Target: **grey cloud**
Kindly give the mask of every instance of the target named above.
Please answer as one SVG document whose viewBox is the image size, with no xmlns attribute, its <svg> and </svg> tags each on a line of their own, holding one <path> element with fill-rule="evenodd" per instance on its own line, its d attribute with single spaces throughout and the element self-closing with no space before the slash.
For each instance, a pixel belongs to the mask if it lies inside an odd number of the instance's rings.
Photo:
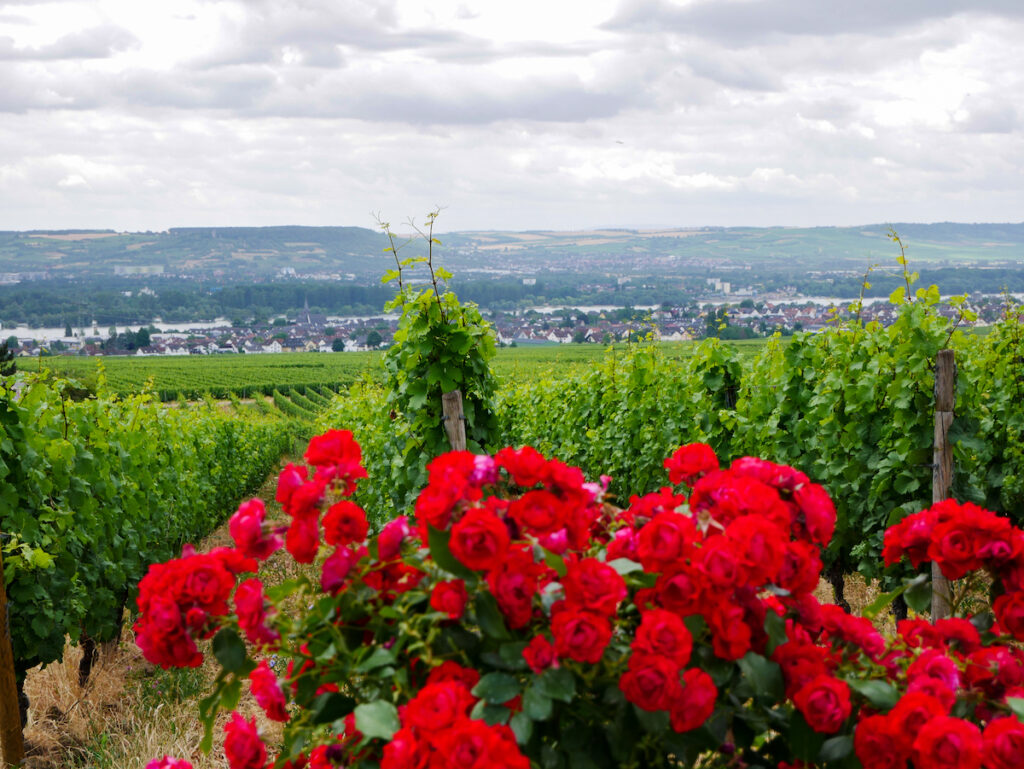
<svg viewBox="0 0 1024 769">
<path fill-rule="evenodd" d="M 853 0 L 826 2 L 819 0 L 705 0 L 680 7 L 661 0 L 626 0 L 611 19 L 604 25 L 606 29 L 618 31 L 669 31 L 703 37 L 746 41 L 778 35 L 834 35 L 856 33 L 888 36 L 912 26 L 961 14 L 983 14 L 1024 19 L 1024 4 L 1016 0 Z"/>
<path fill-rule="evenodd" d="M 13 39 L 9 37 L 0 38 L 0 60 L 31 60 L 48 61 L 78 59 L 98 59 L 107 58 L 116 52 L 126 50 L 138 45 L 139 41 L 131 34 L 122 28 L 108 25 L 69 34 L 60 38 L 51 44 L 32 48 L 16 47 Z"/>
<path fill-rule="evenodd" d="M 997 133 L 1004 134 L 1014 132 L 1020 125 L 1017 108 L 1007 95 L 1003 96 L 988 95 L 981 97 L 969 95 L 961 105 L 961 110 L 966 111 L 966 116 L 955 120 L 955 125 L 958 130 L 968 133 Z"/>
</svg>

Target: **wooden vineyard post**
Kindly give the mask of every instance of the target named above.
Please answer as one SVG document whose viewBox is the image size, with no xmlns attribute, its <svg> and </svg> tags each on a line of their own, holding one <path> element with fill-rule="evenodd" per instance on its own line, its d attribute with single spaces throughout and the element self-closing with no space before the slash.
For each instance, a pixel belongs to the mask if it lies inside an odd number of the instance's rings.
<svg viewBox="0 0 1024 769">
<path fill-rule="evenodd" d="M 953 462 L 952 446 L 947 439 L 954 415 L 956 369 L 954 351 L 949 348 L 938 351 L 935 369 L 935 395 L 932 504 L 948 498 L 952 482 Z M 949 580 L 943 575 L 934 561 L 931 566 L 932 580 L 932 596 L 931 613 L 933 621 L 949 617 L 951 610 L 951 588 Z"/>
<path fill-rule="evenodd" d="M 2 550 L 0 550 L 0 747 L 3 767 L 15 767 L 21 763 L 24 753 L 22 726 L 18 697 L 13 652 L 10 640 L 7 598 L 3 575 L 3 567 Z"/>
<path fill-rule="evenodd" d="M 453 451 L 462 451 L 466 449 L 466 441 L 465 418 L 463 410 L 461 391 L 456 390 L 442 394 L 443 422 L 449 442 Z"/>
</svg>

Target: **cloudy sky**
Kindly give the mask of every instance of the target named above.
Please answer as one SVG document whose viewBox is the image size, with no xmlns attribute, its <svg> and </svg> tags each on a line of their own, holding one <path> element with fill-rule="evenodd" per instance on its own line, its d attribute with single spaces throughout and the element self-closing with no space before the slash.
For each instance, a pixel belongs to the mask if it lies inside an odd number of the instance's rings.
<svg viewBox="0 0 1024 769">
<path fill-rule="evenodd" d="M 397 222 L 445 205 L 440 223 L 447 230 L 734 225 L 837 225 L 899 221 L 1023 221 L 1024 202 L 1024 1 L 1016 0 L 306 0 L 0 0 L 0 229 L 63 228 L 163 229 L 171 226 L 288 224 L 373 226 L 372 211 Z"/>
</svg>

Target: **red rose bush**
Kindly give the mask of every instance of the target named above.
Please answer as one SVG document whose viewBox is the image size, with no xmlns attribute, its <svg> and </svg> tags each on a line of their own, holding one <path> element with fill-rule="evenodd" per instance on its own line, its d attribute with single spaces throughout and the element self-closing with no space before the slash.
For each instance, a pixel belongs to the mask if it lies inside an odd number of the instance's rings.
<svg viewBox="0 0 1024 769">
<path fill-rule="evenodd" d="M 140 585 L 137 640 L 147 659 L 164 667 L 201 665 L 206 640 L 221 667 L 215 690 L 201 705 L 209 749 L 217 709 L 233 710 L 221 739 L 231 769 L 365 767 L 397 769 L 655 766 L 1005 768 L 1024 765 L 1024 610 L 1024 533 L 993 513 L 949 500 L 906 518 L 885 534 L 885 562 L 935 563 L 953 581 L 984 570 L 992 587 L 992 609 L 933 623 L 917 618 L 900 622 L 894 638 L 883 637 L 871 621 L 815 599 L 825 548 L 835 527 L 835 510 L 825 490 L 794 469 L 748 456 L 724 468 L 706 444 L 683 446 L 664 463 L 673 484 L 617 507 L 606 496 L 607 478 L 589 484 L 580 471 L 527 447 L 480 456 L 458 451 L 435 458 L 414 509 L 371 533 L 365 512 L 348 498 L 366 474 L 350 432 L 335 430 L 311 440 L 305 466 L 289 465 L 280 474 L 277 496 L 290 523 L 271 529 L 259 501 L 245 502 L 229 523 L 235 546 L 154 565 Z M 266 589 L 255 575 L 259 563 L 283 547 L 298 562 L 312 565 L 309 576 Z M 269 720 L 283 722 L 283 738 L 267 745 L 256 722 L 234 710 L 247 690 Z M 187 766 L 167 756 L 152 766 Z"/>
</svg>

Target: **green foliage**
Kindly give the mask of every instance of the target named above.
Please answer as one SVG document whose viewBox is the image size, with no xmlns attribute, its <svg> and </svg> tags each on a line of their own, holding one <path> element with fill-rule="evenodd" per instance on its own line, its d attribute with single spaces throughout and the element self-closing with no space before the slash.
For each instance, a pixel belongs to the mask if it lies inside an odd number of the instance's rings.
<svg viewBox="0 0 1024 769">
<path fill-rule="evenodd" d="M 388 407 L 407 423 L 406 440 L 401 452 L 404 477 L 395 478 L 400 496 L 409 501 L 425 480 L 425 466 L 428 460 L 450 449 L 442 420 L 441 395 L 454 390 L 461 390 L 468 450 L 481 453 L 495 441 L 497 427 L 493 403 L 495 384 L 488 363 L 495 355 L 495 333 L 474 304 L 460 302 L 454 292 L 442 289 L 442 284 L 452 276 L 433 262 L 433 247 L 441 243 L 432 234 L 437 211 L 429 213 L 426 231 L 417 230 L 427 244 L 428 256 L 400 259 L 389 225 L 381 223 L 391 245 L 387 250 L 394 254 L 397 270 L 388 270 L 383 279 L 385 283 L 398 280 L 397 294 L 384 308 L 390 311 L 400 310 L 401 315 L 392 345 L 384 355 Z M 422 288 L 406 283 L 404 275 L 417 264 L 425 264 L 430 276 L 430 287 Z"/>
<path fill-rule="evenodd" d="M 72 401 L 73 382 L 22 376 L 17 394 L 8 381 L 0 391 L 0 530 L 3 534 L 4 578 L 11 603 L 11 636 L 19 670 L 60 659 L 68 635 L 74 642 L 82 632 L 100 642 L 118 633 L 123 609 L 150 563 L 176 554 L 184 543 L 197 541 L 226 517 L 242 496 L 257 489 L 292 439 L 282 420 L 247 418 L 205 407 L 163 408 L 149 393 L 122 399 L 100 390 L 98 396 Z"/>
</svg>

